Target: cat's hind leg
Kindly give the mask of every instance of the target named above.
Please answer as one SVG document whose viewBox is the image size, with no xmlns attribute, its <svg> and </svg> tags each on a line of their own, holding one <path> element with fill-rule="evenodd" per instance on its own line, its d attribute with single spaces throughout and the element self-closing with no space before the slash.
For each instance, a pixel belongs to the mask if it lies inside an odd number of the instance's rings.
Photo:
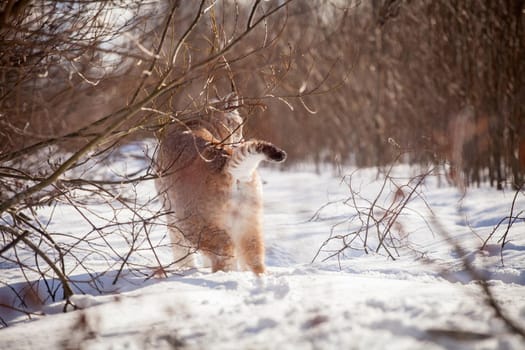
<svg viewBox="0 0 525 350">
<path fill-rule="evenodd" d="M 237 262 L 235 257 L 234 246 L 233 242 L 229 234 L 223 229 L 208 226 L 202 233 L 197 246 L 207 260 L 208 259 L 211 265 L 212 272 L 221 271 L 229 271 L 236 270 L 237 266 Z"/>
<path fill-rule="evenodd" d="M 265 265 L 264 261 L 265 257 L 265 250 L 262 232 L 258 228 L 254 227 L 244 232 L 244 234 L 238 239 L 238 249 L 237 249 L 239 257 L 240 265 L 245 267 L 258 275 L 265 273 Z"/>
</svg>

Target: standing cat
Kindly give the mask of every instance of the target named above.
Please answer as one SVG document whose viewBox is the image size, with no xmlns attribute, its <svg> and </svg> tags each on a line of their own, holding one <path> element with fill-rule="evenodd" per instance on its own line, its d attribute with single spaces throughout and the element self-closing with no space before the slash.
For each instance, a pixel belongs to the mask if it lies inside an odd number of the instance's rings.
<svg viewBox="0 0 525 350">
<path fill-rule="evenodd" d="M 220 270 L 228 271 L 238 267 L 259 274 L 265 272 L 264 257 L 264 244 L 262 228 L 262 194 L 261 183 L 256 168 L 261 161 L 283 162 L 287 153 L 268 142 L 255 140 L 243 141 L 242 134 L 242 119 L 235 109 L 222 111 L 213 110 L 198 120 L 181 125 L 172 124 L 163 132 L 155 161 L 158 174 L 157 189 L 164 200 L 164 208 L 168 213 L 168 224 L 176 262 L 183 265 L 194 265 L 192 252 L 199 251 L 210 260 L 213 272 Z"/>
</svg>

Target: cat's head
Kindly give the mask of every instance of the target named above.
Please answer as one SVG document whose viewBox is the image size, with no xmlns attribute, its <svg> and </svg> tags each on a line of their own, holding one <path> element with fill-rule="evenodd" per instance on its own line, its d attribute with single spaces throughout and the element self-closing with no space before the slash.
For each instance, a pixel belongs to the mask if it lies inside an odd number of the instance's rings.
<svg viewBox="0 0 525 350">
<path fill-rule="evenodd" d="M 240 99 L 234 94 L 230 94 L 220 99 L 210 99 L 209 102 L 210 108 L 212 112 L 212 121 L 218 134 L 217 136 L 226 143 L 234 144 L 243 141 L 243 127 L 244 121 L 238 111 L 240 104 Z"/>
</svg>

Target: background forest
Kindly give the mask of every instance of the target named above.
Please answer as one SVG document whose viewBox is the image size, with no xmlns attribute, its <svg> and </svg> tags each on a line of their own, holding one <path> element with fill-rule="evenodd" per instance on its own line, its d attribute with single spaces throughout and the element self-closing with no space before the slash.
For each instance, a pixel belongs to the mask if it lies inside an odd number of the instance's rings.
<svg viewBox="0 0 525 350">
<path fill-rule="evenodd" d="M 525 163 L 525 86 L 525 60 L 524 5 L 522 0 L 480 1 L 424 1 L 372 0 L 368 1 L 254 1 L 183 2 L 5 1 L 0 18 L 1 31 L 0 140 L 2 161 L 13 160 L 51 145 L 81 144 L 105 127 L 117 113 L 149 95 L 156 84 L 168 77 L 185 78 L 152 99 L 146 112 L 143 108 L 116 130 L 122 132 L 110 140 L 115 144 L 123 141 L 122 129 L 133 137 L 152 137 L 159 115 L 175 115 L 182 120 L 198 114 L 210 96 L 225 96 L 233 88 L 242 97 L 251 134 L 280 144 L 290 152 L 290 162 L 348 162 L 360 166 L 374 166 L 389 163 L 400 149 L 407 154 L 404 160 L 412 163 L 447 162 L 451 181 L 470 184 L 487 181 L 500 188 L 510 185 L 519 188 L 523 183 Z"/>
</svg>

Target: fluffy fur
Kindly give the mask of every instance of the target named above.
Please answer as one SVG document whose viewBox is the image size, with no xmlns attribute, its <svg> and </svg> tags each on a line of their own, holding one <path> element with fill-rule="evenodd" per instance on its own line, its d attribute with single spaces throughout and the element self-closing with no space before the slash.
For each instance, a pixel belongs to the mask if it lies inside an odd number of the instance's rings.
<svg viewBox="0 0 525 350">
<path fill-rule="evenodd" d="M 256 168 L 262 160 L 280 162 L 285 160 L 286 153 L 269 142 L 254 140 L 242 142 L 242 119 L 236 111 L 224 112 L 216 111 L 196 122 L 189 123 L 184 126 L 170 126 L 161 138 L 155 162 L 158 174 L 157 188 L 164 201 L 164 207 L 168 213 L 168 223 L 175 259 L 180 265 L 194 266 L 193 252 L 199 251 L 210 260 L 212 271 L 241 268 L 259 274 L 265 272 L 264 257 L 264 243 L 262 229 L 262 198 L 261 183 Z"/>
</svg>

